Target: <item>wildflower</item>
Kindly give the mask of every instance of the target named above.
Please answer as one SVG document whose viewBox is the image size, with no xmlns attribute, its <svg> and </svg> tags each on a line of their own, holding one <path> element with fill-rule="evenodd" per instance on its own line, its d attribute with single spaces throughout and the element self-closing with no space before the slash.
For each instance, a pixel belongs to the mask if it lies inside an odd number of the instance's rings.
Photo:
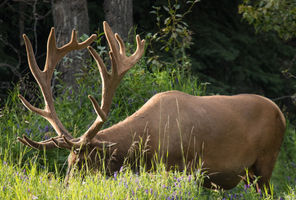
<svg viewBox="0 0 296 200">
<path fill-rule="evenodd" d="M 188 177 L 188 182 L 191 182 L 192 176 L 190 174 Z"/>
<path fill-rule="evenodd" d="M 123 170 L 123 166 L 122 165 L 119 171 L 120 172 L 124 171 Z"/>
<path fill-rule="evenodd" d="M 146 194 L 148 194 L 148 189 L 145 190 Z"/>
<path fill-rule="evenodd" d="M 245 183 L 244 188 L 245 191 L 250 188 L 250 185 L 246 184 Z"/>
<path fill-rule="evenodd" d="M 34 200 L 38 199 L 38 197 L 34 195 L 32 195 L 32 199 Z"/>
<path fill-rule="evenodd" d="M 29 137 L 30 135 L 31 129 L 26 129 L 25 132 L 26 132 Z"/>
<path fill-rule="evenodd" d="M 5 185 L 4 187 L 3 185 L 2 191 L 4 192 L 6 189 Z"/>
<path fill-rule="evenodd" d="M 48 132 L 49 130 L 49 126 L 47 124 L 44 129 L 44 132 Z"/>
<path fill-rule="evenodd" d="M 117 172 L 118 174 L 117 170 L 114 174 L 114 179 L 117 180 Z"/>
<path fill-rule="evenodd" d="M 128 188 L 128 184 L 125 182 L 124 181 L 124 185 L 127 189 Z"/>
</svg>

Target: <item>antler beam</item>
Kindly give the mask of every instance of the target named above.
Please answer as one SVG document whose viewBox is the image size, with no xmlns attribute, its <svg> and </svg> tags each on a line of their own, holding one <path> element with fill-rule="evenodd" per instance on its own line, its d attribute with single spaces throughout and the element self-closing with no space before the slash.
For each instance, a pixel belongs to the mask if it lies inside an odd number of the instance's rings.
<svg viewBox="0 0 296 200">
<path fill-rule="evenodd" d="M 126 72 L 135 65 L 137 61 L 141 58 L 144 52 L 145 42 L 144 40 L 141 40 L 139 35 L 136 36 L 137 48 L 135 52 L 130 56 L 126 56 L 124 42 L 118 34 L 114 34 L 111 29 L 107 22 L 103 22 L 104 31 L 110 48 L 109 54 L 111 62 L 111 72 L 108 72 L 107 68 L 98 54 L 93 48 L 89 46 L 88 50 L 95 60 L 99 69 L 102 81 L 102 94 L 101 107 L 99 108 L 98 104 L 94 98 L 90 97 L 98 116 L 94 123 L 92 125 L 81 138 L 85 141 L 88 141 L 95 136 L 95 135 L 101 127 L 109 113 L 112 103 L 112 99 L 119 84 Z"/>
</svg>

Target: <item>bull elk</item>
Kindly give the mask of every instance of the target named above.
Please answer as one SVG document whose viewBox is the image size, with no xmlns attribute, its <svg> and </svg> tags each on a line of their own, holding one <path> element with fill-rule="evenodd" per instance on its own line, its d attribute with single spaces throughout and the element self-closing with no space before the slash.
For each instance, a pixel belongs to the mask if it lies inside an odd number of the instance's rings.
<svg viewBox="0 0 296 200">
<path fill-rule="evenodd" d="M 55 35 L 53 27 L 48 38 L 46 63 L 43 72 L 37 65 L 29 38 L 24 35 L 28 61 L 30 69 L 41 89 L 45 104 L 45 109 L 40 109 L 33 106 L 22 96 L 18 95 L 22 102 L 28 109 L 40 115 L 49 121 L 58 136 L 39 142 L 34 141 L 24 136 L 18 140 L 29 147 L 40 150 L 58 148 L 64 148 L 69 150 L 67 178 L 74 165 L 80 168 L 86 163 L 93 169 L 98 169 L 102 160 L 100 156 L 103 150 L 116 150 L 115 157 L 110 166 L 110 171 L 114 172 L 119 170 L 123 163 L 133 142 L 148 139 L 149 150 L 146 154 L 146 166 L 151 166 L 151 160 L 156 153 L 166 159 L 165 163 L 167 170 L 177 166 L 179 170 L 183 170 L 201 158 L 207 176 L 204 183 L 205 187 L 211 187 L 213 183 L 224 189 L 230 189 L 236 186 L 245 175 L 246 168 L 253 181 L 254 176 L 260 177 L 257 190 L 261 189 L 268 184 L 278 155 L 285 131 L 285 119 L 279 108 L 270 100 L 261 96 L 250 94 L 244 94 L 232 96 L 193 96 L 177 91 L 171 91 L 158 93 L 149 100 L 136 112 L 122 121 L 104 130 L 99 130 L 107 119 L 115 91 L 121 80 L 126 73 L 143 55 L 145 41 L 136 35 L 137 49 L 130 57 L 126 56 L 124 43 L 118 34 L 113 34 L 108 24 L 104 22 L 104 31 L 110 48 L 111 72 L 107 69 L 102 60 L 95 50 L 88 45 L 93 42 L 96 36 L 92 36 L 82 43 L 77 42 L 76 32 L 73 31 L 71 41 L 62 47 L 56 47 Z M 98 65 L 102 81 L 102 97 L 100 106 L 93 96 L 88 96 L 97 115 L 94 122 L 82 136 L 75 138 L 64 127 L 56 114 L 51 87 L 51 79 L 56 65 L 65 54 L 73 50 L 85 48 L 86 46 Z"/>
</svg>

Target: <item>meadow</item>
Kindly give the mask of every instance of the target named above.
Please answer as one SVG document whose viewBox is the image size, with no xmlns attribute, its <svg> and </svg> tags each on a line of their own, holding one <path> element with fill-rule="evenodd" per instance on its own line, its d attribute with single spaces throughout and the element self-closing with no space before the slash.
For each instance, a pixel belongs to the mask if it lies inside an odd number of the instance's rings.
<svg viewBox="0 0 296 200">
<path fill-rule="evenodd" d="M 289 124 L 286 132 L 284 141 L 271 181 L 272 193 L 268 194 L 262 190 L 260 195 L 256 193 L 254 187 L 242 183 L 231 191 L 205 189 L 201 186 L 205 175 L 199 170 L 191 172 L 181 171 L 166 171 L 163 164 L 159 162 L 153 171 L 146 172 L 144 164 L 136 174 L 127 163 L 121 169 L 108 177 L 104 169 L 96 173 L 83 172 L 76 172 L 66 188 L 64 181 L 65 171 L 67 166 L 66 162 L 68 153 L 66 150 L 39 151 L 28 148 L 18 142 L 17 137 L 24 134 L 30 138 L 38 141 L 55 135 L 54 131 L 45 120 L 31 112 L 27 111 L 16 96 L 21 93 L 40 107 L 43 106 L 41 96 L 31 94 L 40 94 L 37 85 L 31 83 L 25 94 L 22 87 L 29 82 L 25 79 L 14 88 L 1 111 L 0 121 L 0 199 L 222 199 L 296 199 L 296 136 L 294 127 Z M 172 67 L 168 70 L 160 70 L 156 69 L 148 70 L 146 58 L 143 58 L 123 79 L 114 99 L 109 119 L 103 127 L 108 127 L 130 115 L 156 93 L 169 90 L 178 90 L 195 95 L 207 95 L 206 84 L 202 83 L 187 71 Z M 100 100 L 100 81 L 97 67 L 93 63 L 88 66 L 87 72 L 77 79 L 80 86 L 78 90 L 66 89 L 61 82 L 55 89 L 56 96 L 55 104 L 59 117 L 66 127 L 76 136 L 82 134 L 95 118 L 95 114 L 87 97 L 88 93 Z"/>
</svg>

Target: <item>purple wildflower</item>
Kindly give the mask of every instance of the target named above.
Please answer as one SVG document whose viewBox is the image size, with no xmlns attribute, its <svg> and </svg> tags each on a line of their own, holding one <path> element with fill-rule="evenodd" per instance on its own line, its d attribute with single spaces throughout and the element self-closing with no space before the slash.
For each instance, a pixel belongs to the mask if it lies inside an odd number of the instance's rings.
<svg viewBox="0 0 296 200">
<path fill-rule="evenodd" d="M 48 132 L 49 130 L 49 126 L 47 124 L 44 129 L 44 132 Z"/>
<path fill-rule="evenodd" d="M 247 191 L 247 189 L 251 188 L 250 187 L 250 185 L 246 184 L 244 186 L 244 190 Z"/>
<path fill-rule="evenodd" d="M 190 174 L 188 177 L 188 182 L 191 182 L 192 176 Z"/>
<path fill-rule="evenodd" d="M 118 172 L 116 171 L 114 174 L 114 179 L 117 180 L 117 176 Z"/>
<path fill-rule="evenodd" d="M 25 132 L 26 132 L 29 137 L 30 135 L 31 129 L 26 129 Z"/>
</svg>

